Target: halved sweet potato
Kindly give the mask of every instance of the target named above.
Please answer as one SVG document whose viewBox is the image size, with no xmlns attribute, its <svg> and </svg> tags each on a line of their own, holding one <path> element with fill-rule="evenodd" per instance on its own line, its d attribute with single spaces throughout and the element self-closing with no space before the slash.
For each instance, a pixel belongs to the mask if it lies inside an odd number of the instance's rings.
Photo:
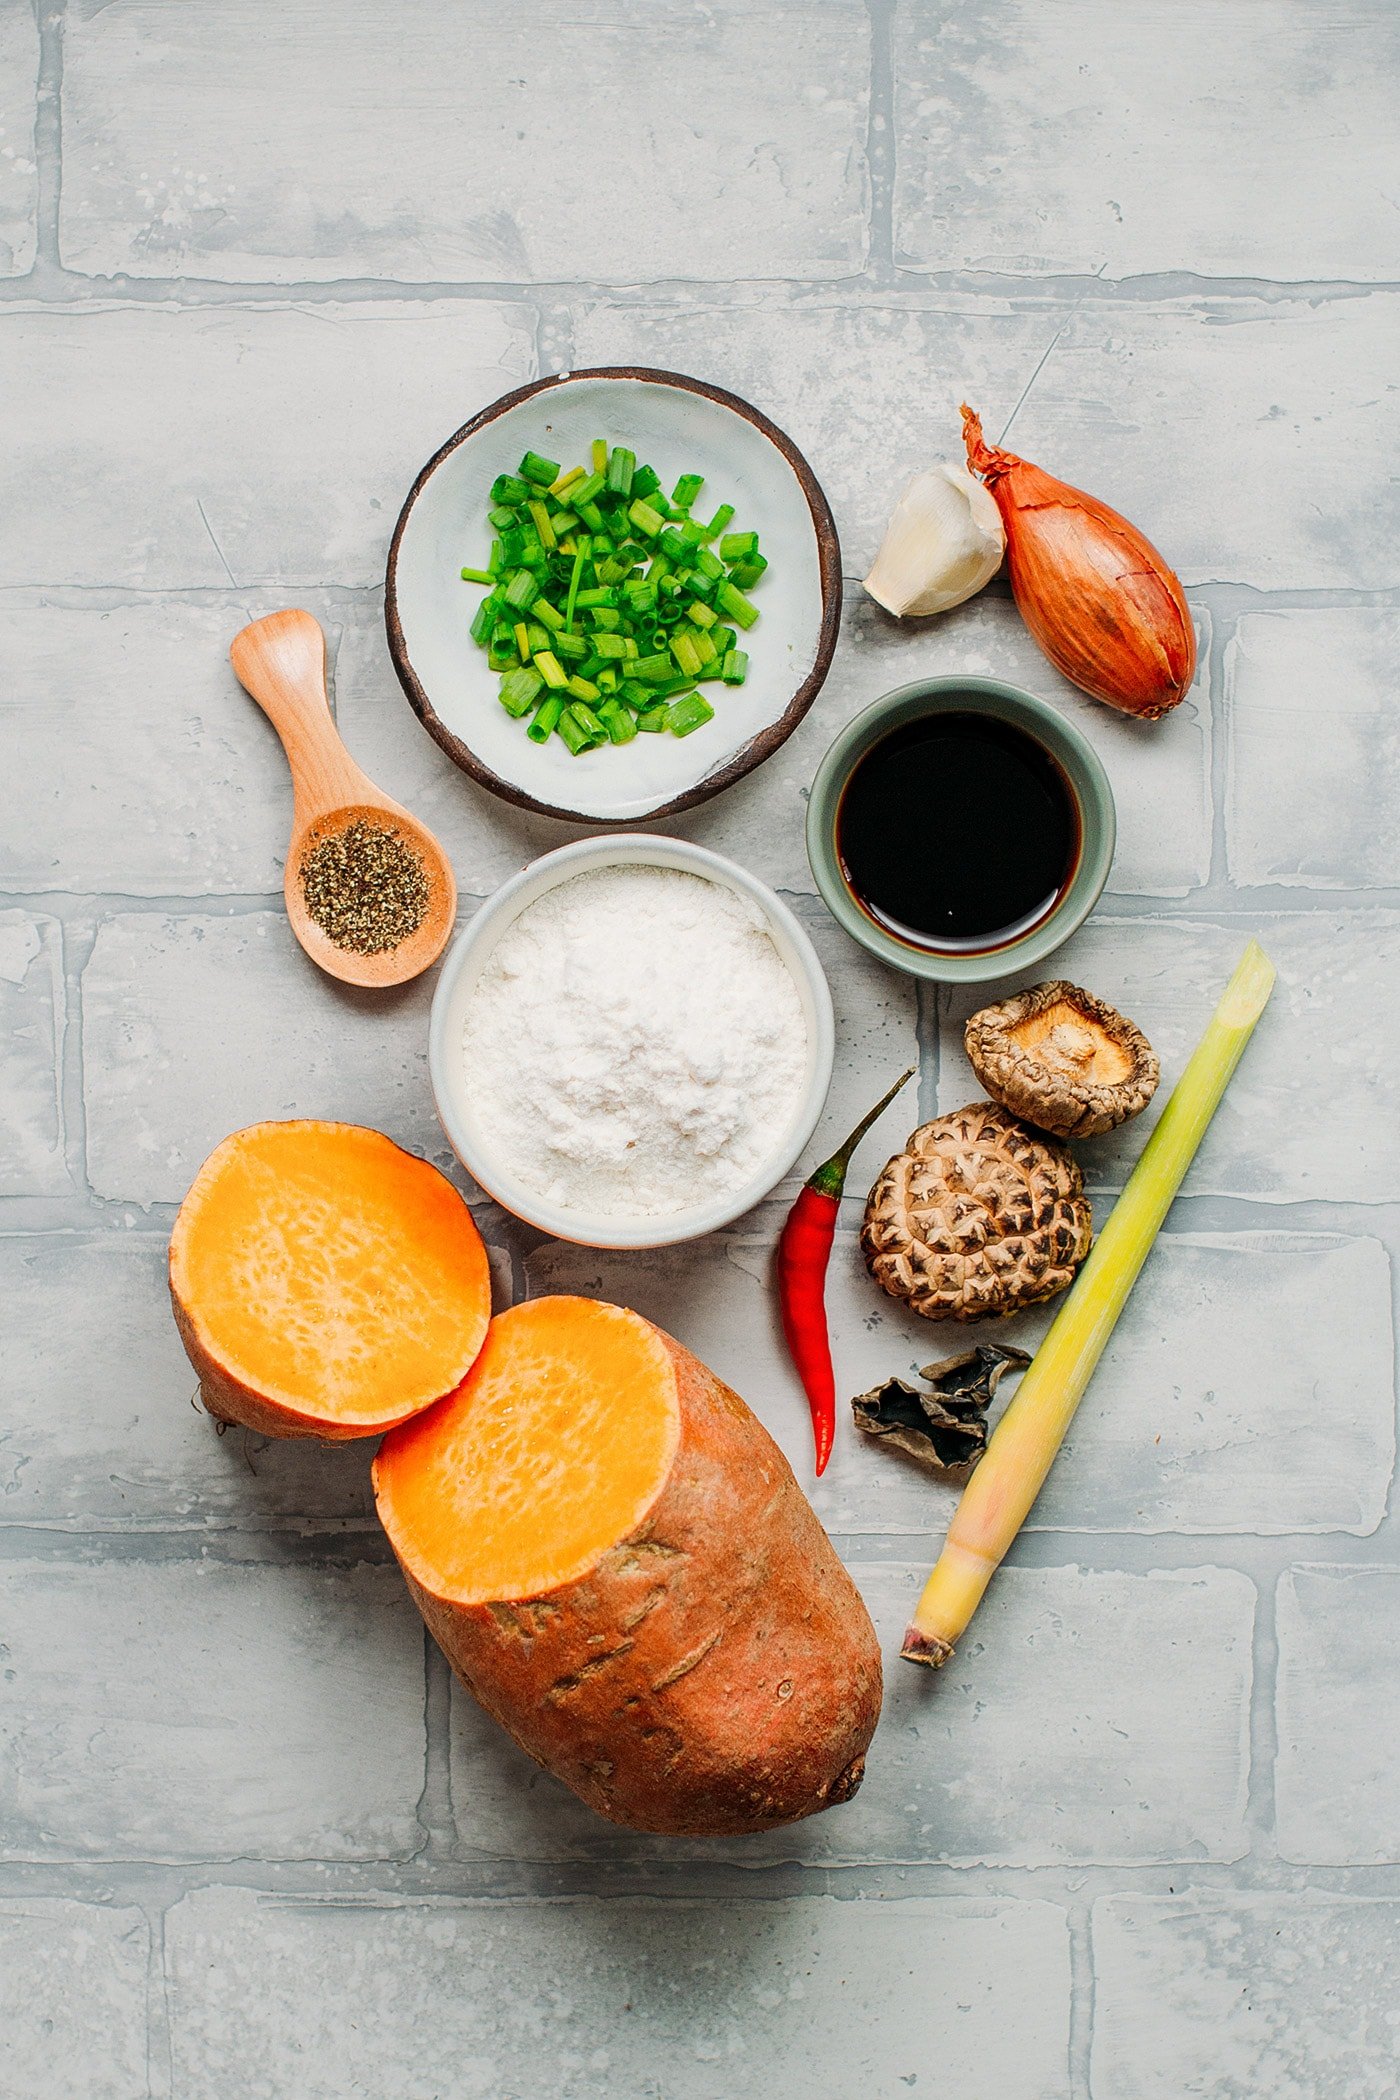
<svg viewBox="0 0 1400 2100">
<path fill-rule="evenodd" d="M 169 1276 L 176 1321 L 210 1414 L 272 1436 L 346 1439 L 378 1434 L 439 1399 L 465 1377 L 484 1339 L 490 1316 L 490 1280 L 485 1249 L 464 1199 L 433 1166 L 403 1151 L 379 1133 L 349 1124 L 302 1120 L 252 1125 L 225 1140 L 202 1166 L 178 1213 L 170 1245 Z"/>
<path fill-rule="evenodd" d="M 775 1443 L 743 1402 L 680 1345 L 633 1312 L 587 1299 L 557 1296 L 524 1303 L 494 1319 L 478 1360 L 459 1390 L 386 1437 L 373 1466 L 378 1511 L 427 1624 L 465 1685 L 526 1750 L 603 1816 L 640 1829 L 686 1835 L 752 1833 L 847 1800 L 859 1784 L 882 1697 L 879 1647 L 864 1605 Z"/>
</svg>

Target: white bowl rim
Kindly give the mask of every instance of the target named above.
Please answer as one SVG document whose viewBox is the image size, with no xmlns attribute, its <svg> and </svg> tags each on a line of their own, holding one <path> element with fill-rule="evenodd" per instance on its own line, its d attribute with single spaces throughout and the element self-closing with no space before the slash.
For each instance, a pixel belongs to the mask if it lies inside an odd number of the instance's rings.
<svg viewBox="0 0 1400 2100">
<path fill-rule="evenodd" d="M 577 841 L 540 855 L 499 887 L 455 936 L 443 960 L 429 1022 L 429 1071 L 436 1112 L 454 1152 L 486 1195 L 526 1223 L 556 1239 L 606 1249 L 638 1249 L 678 1244 L 727 1227 L 763 1201 L 791 1172 L 817 1128 L 830 1089 L 835 1057 L 834 1013 L 827 979 L 809 935 L 790 908 L 770 887 L 733 860 L 686 840 L 631 830 Z M 630 1220 L 558 1207 L 519 1185 L 476 1140 L 461 1106 L 460 1045 L 449 1038 L 449 1011 L 462 974 L 477 955 L 489 951 L 514 915 L 510 905 L 546 871 L 551 877 L 538 894 L 592 867 L 647 864 L 674 868 L 716 881 L 753 899 L 792 951 L 782 957 L 799 981 L 812 1030 L 807 1077 L 798 1109 L 780 1149 L 741 1187 L 673 1213 Z"/>
<path fill-rule="evenodd" d="M 809 462 L 789 435 L 759 408 L 730 390 L 686 374 L 644 366 L 577 367 L 526 382 L 483 407 L 445 441 L 420 469 L 405 499 L 392 533 L 386 567 L 384 614 L 387 640 L 395 672 L 415 715 L 442 750 L 474 781 L 513 805 L 573 823 L 603 824 L 614 820 L 541 800 L 500 775 L 440 718 L 410 659 L 399 608 L 398 567 L 402 542 L 411 515 L 427 482 L 454 450 L 500 416 L 528 400 L 585 380 L 665 385 L 706 398 L 753 425 L 784 459 L 799 485 L 809 511 L 819 568 L 821 612 L 815 661 L 780 715 L 763 727 L 726 760 L 687 790 L 627 819 L 630 825 L 652 822 L 703 803 L 756 768 L 781 747 L 809 711 L 829 673 L 839 635 L 844 590 L 841 548 L 829 502 Z"/>
</svg>

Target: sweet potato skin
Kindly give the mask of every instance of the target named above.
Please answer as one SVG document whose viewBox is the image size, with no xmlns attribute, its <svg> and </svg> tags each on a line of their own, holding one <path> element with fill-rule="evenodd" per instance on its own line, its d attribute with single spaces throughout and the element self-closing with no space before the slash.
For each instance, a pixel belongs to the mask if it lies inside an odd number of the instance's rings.
<svg viewBox="0 0 1400 2100">
<path fill-rule="evenodd" d="M 780 1826 L 851 1798 L 859 1785 L 880 1707 L 882 1682 L 878 1642 L 864 1605 L 776 1444 L 740 1398 L 670 1336 L 661 1335 L 677 1373 L 681 1437 L 669 1479 L 641 1524 L 580 1579 L 537 1598 L 466 1606 L 433 1596 L 407 1577 L 424 1619 L 461 1681 L 525 1750 L 605 1818 L 637 1829 L 683 1836 L 748 1834 Z"/>
</svg>

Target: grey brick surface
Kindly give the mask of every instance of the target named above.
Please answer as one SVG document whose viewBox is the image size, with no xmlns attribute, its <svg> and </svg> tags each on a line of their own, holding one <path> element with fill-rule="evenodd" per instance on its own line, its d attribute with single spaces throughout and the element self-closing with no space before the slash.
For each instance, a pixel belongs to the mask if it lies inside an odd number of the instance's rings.
<svg viewBox="0 0 1400 2100">
<path fill-rule="evenodd" d="M 39 42 L 36 19 L 27 9 L 12 6 L 0 18 L 0 276 L 18 276 L 32 267 L 35 253 L 37 201 L 37 168 L 34 138 L 39 66 Z"/>
<path fill-rule="evenodd" d="M 1277 1798 L 1280 1851 L 1291 1860 L 1345 1864 L 1400 1863 L 1400 1775 L 1390 1751 L 1400 1687 L 1400 1568 L 1375 1566 L 1351 1569 L 1301 1566 L 1284 1575 L 1278 1600 L 1279 1677 Z"/>
<path fill-rule="evenodd" d="M 0 1571 L 6 1662 L 0 1686 L 0 1739 L 5 1785 L 0 1805 L 0 1856 L 10 1860 L 393 1859 L 412 1853 L 422 1840 L 415 1813 L 423 1782 L 422 1638 L 397 1570 L 152 1564 L 121 1558 L 85 1565 L 15 1562 Z M 373 1688 L 373 1725 L 366 1725 L 369 1688 Z"/>
<path fill-rule="evenodd" d="M 961 267 L 1035 278 L 1048 273 L 1124 274 L 1186 271 L 1218 277 L 1383 278 L 1393 275 L 1396 233 L 1385 203 L 1400 170 L 1383 108 L 1396 53 L 1394 17 L 1368 0 L 1347 0 L 1328 8 L 1259 6 L 1255 0 L 1181 0 L 1169 10 L 1125 8 L 1104 0 L 1017 0 L 997 11 L 900 9 L 895 24 L 898 165 L 894 231 L 899 262 L 925 271 Z"/>
<path fill-rule="evenodd" d="M 524 2 L 344 0 L 10 0 L 0 22 L 0 1632 L 0 2100 L 707 2100 L 788 2090 L 834 2100 L 1379 2100 L 1396 2086 L 1400 1536 L 1394 1503 L 1400 913 L 1397 787 L 1396 22 L 1381 0 L 1186 0 L 1169 11 L 1097 0 Z M 827 1285 L 843 1433 L 822 1481 L 772 1300 L 772 1246 L 797 1178 L 725 1234 L 633 1259 L 547 1242 L 477 1198 L 498 1297 L 572 1289 L 636 1305 L 715 1365 L 774 1431 L 871 1604 L 887 1664 L 886 1713 L 855 1801 L 785 1832 L 720 1844 L 647 1839 L 596 1820 L 481 1716 L 428 1643 L 373 1516 L 368 1443 L 322 1448 L 213 1433 L 168 1316 L 165 1240 L 191 1175 L 238 1124 L 322 1113 L 376 1125 L 454 1171 L 426 1084 L 427 981 L 379 1000 L 333 987 L 292 943 L 279 897 L 291 794 L 276 739 L 227 666 L 228 640 L 249 618 L 300 603 L 325 627 L 339 724 L 365 767 L 438 830 L 456 866 L 463 916 L 527 860 L 577 834 L 478 791 L 417 727 L 390 665 L 381 602 L 388 537 L 413 474 L 446 435 L 529 377 L 594 363 L 661 364 L 729 385 L 804 448 L 834 508 L 848 593 L 831 677 L 798 732 L 751 778 L 662 827 L 734 856 L 788 896 L 822 955 L 837 1012 L 838 1070 L 805 1170 L 916 1057 L 921 1076 L 857 1157 Z M 898 1633 L 955 1505 L 955 1490 L 849 1432 L 849 1395 L 984 1338 L 1039 1342 L 1053 1307 L 1004 1328 L 930 1326 L 871 1289 L 856 1238 L 869 1178 L 917 1120 L 979 1094 L 960 1045 L 972 999 L 882 970 L 827 918 L 803 849 L 805 794 L 827 743 L 857 711 L 902 682 L 971 670 L 1026 686 L 1079 724 L 1112 777 L 1120 837 L 1104 905 L 1048 965 L 1121 1004 L 1162 1053 L 1164 1093 L 1137 1124 L 1079 1148 L 1100 1228 L 1231 965 L 1251 933 L 1275 956 L 1280 986 L 1004 1572 L 941 1678 L 897 1662 Z M 895 497 L 916 467 L 958 455 L 961 400 L 999 441 L 1122 509 L 1187 582 L 1201 662 L 1187 702 L 1157 726 L 1126 721 L 1057 677 L 1001 581 L 943 619 L 897 623 L 860 590 Z"/>
<path fill-rule="evenodd" d="M 1366 2100 L 1393 2089 L 1395 2072 L 1394 1972 L 1400 1920 L 1394 1900 L 1341 1897 L 1319 1891 L 1296 1895 L 1201 1892 L 1164 1897 L 1114 1896 L 1095 1905 L 1094 1945 L 1098 1984 L 1091 2078 L 1092 2100 L 1181 2100 L 1181 2095 L 1209 2094 L 1223 2100 L 1314 2100 L 1320 2092 L 1344 2100 Z"/>
<path fill-rule="evenodd" d="M 59 1194 L 69 1186 L 63 1153 L 64 1123 L 59 1070 L 66 1014 L 61 925 L 54 918 L 9 909 L 0 913 L 0 1039 L 6 1043 L 6 1088 L 0 1103 L 0 1194 L 12 1196 Z"/>
<path fill-rule="evenodd" d="M 348 277 L 435 281 L 849 276 L 860 268 L 866 251 L 869 26 L 860 0 L 754 9 L 730 0 L 693 12 L 619 0 L 589 19 L 552 0 L 512 18 L 485 1 L 427 0 L 397 23 L 390 53 L 378 0 L 358 0 L 339 10 L 332 54 L 314 11 L 268 20 L 245 0 L 206 0 L 192 22 L 166 0 L 78 9 L 66 52 L 62 254 L 75 270 L 273 282 Z M 578 135 L 586 114 L 587 135 L 606 143 L 610 196 L 647 198 L 645 213 L 603 207 L 591 182 L 568 180 L 543 140 Z M 782 83 L 756 136 L 753 104 L 737 84 Z M 386 63 L 410 92 L 383 96 Z M 307 72 L 316 73 L 320 93 L 306 97 Z"/>
<path fill-rule="evenodd" d="M 11 2100 L 132 2100 L 148 2091 L 147 2004 L 149 1930 L 140 1909 L 62 1899 L 28 1897 L 0 1901 L 0 2022 L 4 2036 L 3 2090 Z"/>
<path fill-rule="evenodd" d="M 819 2100 L 901 2100 L 935 2057 L 950 2091 L 962 2081 L 1025 2081 L 1023 2090 L 1054 2100 L 1069 2093 L 1065 2070 L 1069 1953 L 1063 1913 L 1048 1902 L 983 1900 L 646 1902 L 633 1899 L 505 1903 L 336 1903 L 230 1890 L 193 1894 L 167 1920 L 175 2090 L 216 2100 L 297 2093 L 299 2100 L 337 2100 L 357 2087 L 381 2100 L 424 2100 L 434 2093 L 483 2100 L 592 2100 L 682 2092 L 706 2100 L 799 2089 Z"/>
<path fill-rule="evenodd" d="M 145 1205 L 180 1200 L 200 1163 L 230 1131 L 254 1121 L 310 1114 L 370 1124 L 422 1153 L 444 1152 L 426 1084 L 426 1023 L 431 987 L 421 980 L 384 1000 L 334 984 L 305 958 L 280 909 L 222 916 L 118 915 L 101 927 L 84 975 L 84 1061 L 89 1173 L 99 1193 Z"/>
<path fill-rule="evenodd" d="M 1381 604 L 1246 614 L 1239 622 L 1226 659 L 1229 763 L 1227 799 L 1230 870 L 1236 883 L 1329 891 L 1400 886 L 1400 852 L 1393 817 L 1400 791 L 1400 735 L 1394 710 L 1394 668 L 1400 643 L 1400 614 Z"/>
</svg>

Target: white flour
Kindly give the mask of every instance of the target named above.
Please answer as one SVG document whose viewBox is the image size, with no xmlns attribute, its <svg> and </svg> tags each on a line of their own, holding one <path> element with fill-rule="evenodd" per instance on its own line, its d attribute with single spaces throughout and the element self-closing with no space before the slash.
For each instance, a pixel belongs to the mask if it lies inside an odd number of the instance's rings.
<svg viewBox="0 0 1400 2100">
<path fill-rule="evenodd" d="M 562 1207 L 610 1217 L 668 1215 L 743 1184 L 773 1152 L 798 1105 L 807 1062 L 807 1031 L 799 993 L 756 905 L 717 883 L 680 871 L 636 864 L 583 873 L 541 896 L 503 933 L 472 993 L 462 1034 L 466 1081 L 482 1143 L 525 1187 Z"/>
</svg>

